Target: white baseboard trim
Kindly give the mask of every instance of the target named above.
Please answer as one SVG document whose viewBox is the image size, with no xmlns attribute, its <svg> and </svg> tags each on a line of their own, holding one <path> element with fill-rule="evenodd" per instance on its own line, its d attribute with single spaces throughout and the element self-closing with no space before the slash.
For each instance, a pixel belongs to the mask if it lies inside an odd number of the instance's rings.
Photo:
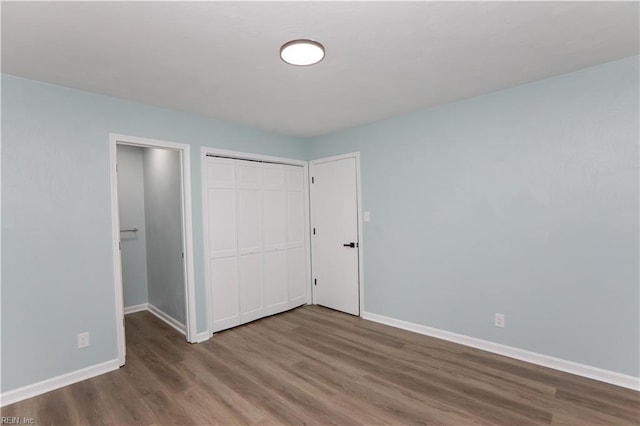
<svg viewBox="0 0 640 426">
<path fill-rule="evenodd" d="M 362 318 L 368 320 L 425 335 L 475 348 L 538 365 L 600 381 L 630 389 L 640 392 L 640 378 L 615 372 L 546 355 L 488 341 L 422 325 L 363 311 Z"/>
<path fill-rule="evenodd" d="M 114 359 L 109 361 L 98 364 L 68 373 L 3 393 L 0 396 L 0 406 L 4 406 L 33 397 L 66 386 L 118 369 L 119 367 L 118 359 Z"/>
<path fill-rule="evenodd" d="M 148 311 L 150 312 L 160 319 L 179 332 L 184 335 L 186 335 L 186 326 L 164 312 L 152 304 L 148 302 Z"/>
<path fill-rule="evenodd" d="M 195 339 L 193 343 L 200 343 L 209 340 L 211 337 L 211 333 L 207 331 L 199 333 L 197 333 L 195 337 Z"/>
<path fill-rule="evenodd" d="M 123 311 L 125 315 L 142 311 L 148 310 L 148 303 L 144 303 L 142 304 L 136 305 L 125 307 L 124 307 Z"/>
</svg>

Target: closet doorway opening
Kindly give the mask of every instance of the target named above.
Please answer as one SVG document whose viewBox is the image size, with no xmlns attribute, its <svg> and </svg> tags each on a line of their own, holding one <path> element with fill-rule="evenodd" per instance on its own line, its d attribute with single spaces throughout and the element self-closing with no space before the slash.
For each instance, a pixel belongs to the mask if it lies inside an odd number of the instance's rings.
<svg viewBox="0 0 640 426">
<path fill-rule="evenodd" d="M 112 232 L 113 244 L 115 302 L 115 311 L 119 364 L 124 365 L 126 356 L 124 315 L 142 311 L 148 311 L 183 335 L 189 343 L 196 341 L 195 305 L 192 226 L 191 220 L 190 145 L 112 134 L 110 138 L 110 160 Z"/>
</svg>

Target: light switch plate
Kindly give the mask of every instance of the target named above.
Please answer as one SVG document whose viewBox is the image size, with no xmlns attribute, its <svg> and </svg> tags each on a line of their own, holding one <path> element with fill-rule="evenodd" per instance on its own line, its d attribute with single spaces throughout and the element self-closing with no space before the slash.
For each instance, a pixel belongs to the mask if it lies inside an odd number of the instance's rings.
<svg viewBox="0 0 640 426">
<path fill-rule="evenodd" d="M 366 213 L 365 211 L 363 215 L 364 217 L 364 222 L 370 222 L 370 212 L 366 211 Z"/>
</svg>

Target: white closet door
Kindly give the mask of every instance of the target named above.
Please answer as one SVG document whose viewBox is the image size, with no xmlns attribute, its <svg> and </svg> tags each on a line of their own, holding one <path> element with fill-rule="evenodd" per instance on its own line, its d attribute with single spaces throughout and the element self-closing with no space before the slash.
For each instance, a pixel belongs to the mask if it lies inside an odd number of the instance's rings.
<svg viewBox="0 0 640 426">
<path fill-rule="evenodd" d="M 286 223 L 287 253 L 287 269 L 288 307 L 292 308 L 306 303 L 306 290 L 305 275 L 306 268 L 305 251 L 304 242 L 305 244 L 304 187 L 303 167 L 285 166 L 285 185 L 287 201 Z"/>
<path fill-rule="evenodd" d="M 209 283 L 212 290 L 213 330 L 219 331 L 286 310 L 306 303 L 308 281 L 307 260 L 309 254 L 307 249 L 304 169 L 301 167 L 215 157 L 206 157 L 206 209 L 208 228 L 208 239 Z"/>
<path fill-rule="evenodd" d="M 238 224 L 240 293 L 240 300 L 241 322 L 246 323 L 264 316 L 264 304 L 262 274 L 261 201 L 261 170 L 260 163 L 238 160 L 237 167 Z"/>
<path fill-rule="evenodd" d="M 240 324 L 238 276 L 237 225 L 236 216 L 236 165 L 234 160 L 211 157 L 207 157 L 206 165 L 207 187 L 208 243 L 209 251 L 208 255 L 210 280 L 213 293 L 213 332 L 235 326 Z"/>
<path fill-rule="evenodd" d="M 287 262 L 286 250 L 287 244 L 286 227 L 287 223 L 286 218 L 287 208 L 285 182 L 285 166 L 273 164 L 262 164 L 262 173 L 263 239 L 263 284 L 265 304 L 265 315 L 269 315 L 286 310 L 288 306 L 287 274 L 286 270 Z"/>
</svg>

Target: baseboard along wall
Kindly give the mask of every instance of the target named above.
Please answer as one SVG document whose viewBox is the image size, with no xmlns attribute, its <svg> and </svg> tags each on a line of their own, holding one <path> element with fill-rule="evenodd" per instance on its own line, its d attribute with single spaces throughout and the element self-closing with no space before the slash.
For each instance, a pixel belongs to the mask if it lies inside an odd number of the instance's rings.
<svg viewBox="0 0 640 426">
<path fill-rule="evenodd" d="M 177 331 L 186 336 L 186 326 L 182 323 L 172 317 L 154 305 L 150 303 L 145 303 L 143 304 L 135 305 L 124 308 L 124 314 L 126 315 L 142 311 L 147 311 L 151 313 L 173 328 Z"/>
<path fill-rule="evenodd" d="M 149 310 L 148 308 L 149 304 L 148 303 L 144 303 L 142 304 L 129 306 L 123 308 L 124 315 L 126 315 L 137 312 Z"/>
<path fill-rule="evenodd" d="M 119 368 L 118 358 L 88 367 L 45 380 L 0 394 L 0 406 L 4 406 L 64 387 L 108 372 L 113 371 Z"/>
<path fill-rule="evenodd" d="M 362 318 L 368 320 L 413 332 L 475 348 L 500 355 L 565 372 L 630 389 L 640 392 L 640 378 L 611 371 L 546 355 L 463 335 L 458 334 L 443 330 L 363 311 Z"/>
<path fill-rule="evenodd" d="M 521 349 L 426 326 L 368 312 L 362 312 L 362 318 L 368 320 L 413 332 L 437 338 L 538 365 L 596 380 L 634 390 L 640 392 L 640 378 L 558 358 Z M 112 371 L 119 368 L 118 359 L 108 361 L 81 369 L 0 394 L 0 407 L 5 406 L 26 399 Z M 186 335 L 186 326 L 182 324 L 151 304 L 142 304 L 124 308 L 125 315 L 147 310 L 181 333 Z M 201 342 L 210 338 L 209 332 L 201 332 L 196 337 L 196 342 Z"/>
<path fill-rule="evenodd" d="M 0 406 L 4 406 L 48 392 L 115 370 L 119 368 L 118 359 L 109 361 L 58 376 L 0 394 Z M 186 326 L 153 305 L 148 303 L 124 307 L 124 315 L 142 311 L 148 311 L 182 334 L 186 336 Z M 210 337 L 208 331 L 197 335 L 197 342 L 205 341 Z"/>
</svg>

